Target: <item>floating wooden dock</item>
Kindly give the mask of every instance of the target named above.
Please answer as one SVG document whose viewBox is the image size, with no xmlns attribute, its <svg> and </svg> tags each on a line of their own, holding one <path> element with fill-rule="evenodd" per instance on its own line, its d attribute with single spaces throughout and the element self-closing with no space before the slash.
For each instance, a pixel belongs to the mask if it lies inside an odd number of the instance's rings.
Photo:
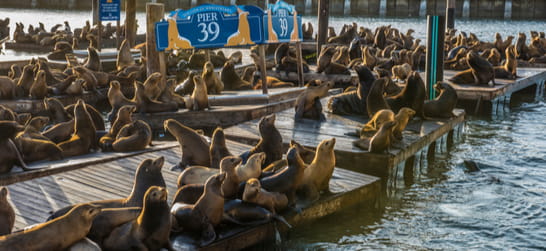
<svg viewBox="0 0 546 251">
<path fill-rule="evenodd" d="M 359 77 L 355 71 L 351 69 L 349 69 L 350 74 L 334 74 L 316 73 L 316 66 L 310 66 L 310 70 L 308 73 L 304 73 L 303 76 L 304 82 L 306 83 L 312 80 L 332 81 L 337 84 L 344 86 L 349 85 L 357 85 L 359 81 Z M 283 71 L 278 71 L 268 70 L 267 72 L 268 76 L 274 77 L 279 79 L 283 81 L 293 82 L 294 83 L 298 83 L 298 76 L 296 72 L 290 72 L 287 74 Z"/>
<path fill-rule="evenodd" d="M 39 44 L 33 43 L 17 43 L 14 41 L 10 41 L 5 43 L 5 48 L 17 51 L 34 52 L 41 52 L 45 53 L 53 51 L 54 45 L 43 46 Z M 101 41 L 101 48 L 117 48 L 117 42 L 116 38 L 104 39 L 104 37 Z M 136 44 L 143 43 L 145 42 L 145 34 L 137 34 L 136 37 Z M 87 48 L 89 45 L 89 40 L 78 41 L 78 48 Z M 118 41 L 121 45 L 122 40 Z"/>
<path fill-rule="evenodd" d="M 544 92 L 544 87 L 546 79 L 546 69 L 532 68 L 518 68 L 518 78 L 515 80 L 499 79 L 495 79 L 496 85 L 492 87 L 487 86 L 461 85 L 450 82 L 456 91 L 458 96 L 458 107 L 464 107 L 468 112 L 479 113 L 495 113 L 497 109 L 502 109 L 507 103 L 509 104 L 511 96 L 513 93 L 521 91 L 530 87 L 536 87 L 535 96 L 541 96 Z M 448 79 L 457 73 L 457 71 L 447 70 L 444 73 L 444 79 Z"/>
<path fill-rule="evenodd" d="M 135 169 L 144 159 L 165 156 L 165 162 L 162 172 L 167 185 L 170 203 L 176 191 L 176 181 L 180 171 L 171 171 L 169 167 L 179 162 L 180 158 L 180 149 L 176 147 L 154 152 L 145 153 L 128 158 L 119 159 L 100 164 L 94 164 L 87 167 L 9 185 L 10 199 L 16 213 L 15 229 L 20 229 L 30 225 L 42 222 L 49 216 L 49 212 L 73 204 L 97 200 L 121 198 L 127 196 L 131 191 Z M 301 209 L 300 213 L 290 211 L 282 215 L 293 227 L 311 221 L 359 203 L 374 205 L 382 189 L 378 178 L 342 169 L 336 168 L 330 183 L 331 194 L 323 195 L 317 202 L 307 205 L 299 203 L 297 207 Z M 288 230 L 279 223 L 271 222 L 251 227 L 247 226 L 223 225 L 219 228 L 218 238 L 215 242 L 200 250 L 230 250 L 246 248 L 265 240 L 273 239 L 277 230 L 282 231 Z M 177 236 L 172 239 L 174 250 L 180 250 L 197 249 L 193 241 L 184 236 Z M 239 154 L 249 149 L 251 146 L 229 141 L 228 147 L 232 153 Z"/>
<path fill-rule="evenodd" d="M 358 138 L 345 134 L 352 133 L 361 128 L 362 124 L 368 121 L 360 116 L 342 116 L 326 113 L 326 122 L 307 120 L 300 122 L 294 122 L 294 109 L 290 109 L 276 113 L 275 124 L 282 136 L 286 149 L 292 139 L 307 147 L 314 148 L 323 140 L 335 137 L 336 141 L 335 153 L 336 157 L 336 166 L 346 169 L 381 177 L 388 177 L 392 169 L 414 155 L 423 148 L 431 144 L 444 135 L 452 135 L 454 130 L 463 123 L 465 115 L 464 110 L 458 109 L 454 110 L 456 116 L 450 119 L 444 119 L 417 121 L 411 121 L 403 133 L 404 138 L 401 144 L 397 144 L 388 154 L 374 154 L 356 147 L 351 143 Z M 258 124 L 259 118 L 224 130 L 226 138 L 243 143 L 253 145 L 257 143 L 259 139 Z M 324 105 L 327 100 L 323 100 Z"/>
</svg>

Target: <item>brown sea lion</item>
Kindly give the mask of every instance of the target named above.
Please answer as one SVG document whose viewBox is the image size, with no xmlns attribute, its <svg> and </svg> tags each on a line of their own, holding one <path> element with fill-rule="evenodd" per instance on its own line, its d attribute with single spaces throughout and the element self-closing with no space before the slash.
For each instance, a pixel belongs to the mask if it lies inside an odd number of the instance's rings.
<svg viewBox="0 0 546 251">
<path fill-rule="evenodd" d="M 74 132 L 69 140 L 59 143 L 58 145 L 63 151 L 63 156 L 67 157 L 72 156 L 80 155 L 88 153 L 90 149 L 94 148 L 97 144 L 96 139 L 96 129 L 92 119 L 87 110 L 85 104 L 83 100 L 79 99 L 74 109 Z"/>
<path fill-rule="evenodd" d="M 90 70 L 95 71 L 100 71 L 102 70 L 102 66 L 100 58 L 96 49 L 94 49 L 98 47 L 91 45 L 87 48 L 88 54 L 88 56 L 86 61 L 84 65 L 82 66 Z"/>
<path fill-rule="evenodd" d="M 16 95 L 16 84 L 9 78 L 4 76 L 0 76 L 0 99 L 5 100 L 13 99 Z"/>
<path fill-rule="evenodd" d="M 209 94 L 221 94 L 224 88 L 224 84 L 220 80 L 217 75 L 214 71 L 214 67 L 212 63 L 208 61 L 203 65 L 202 79 L 205 81 L 208 95 Z"/>
<path fill-rule="evenodd" d="M 134 86 L 135 84 L 135 94 L 132 100 L 135 104 L 138 112 L 143 113 L 153 113 L 160 112 L 177 111 L 179 106 L 175 103 L 163 103 L 158 101 L 152 100 L 146 94 L 144 85 L 135 81 Z"/>
<path fill-rule="evenodd" d="M 147 78 L 143 85 L 144 85 L 144 91 L 147 97 L 151 100 L 156 100 L 159 96 L 164 88 L 164 84 L 162 84 L 163 78 L 160 72 L 154 72 Z"/>
<path fill-rule="evenodd" d="M 101 206 L 103 208 L 113 208 L 136 207 L 142 207 L 144 196 L 149 187 L 154 186 L 166 187 L 165 182 L 161 172 L 161 169 L 164 163 L 164 157 L 160 157 L 155 159 L 146 159 L 142 161 L 136 170 L 132 191 L 128 197 L 121 199 L 106 200 L 89 202 L 95 205 Z M 48 220 L 59 217 L 74 207 L 73 205 L 58 210 L 52 213 Z"/>
<path fill-rule="evenodd" d="M 386 100 L 389 106 L 393 112 L 397 113 L 403 107 L 408 107 L 412 109 L 416 112 L 416 116 L 418 116 L 421 118 L 425 118 L 423 110 L 424 102 L 426 98 L 426 93 L 425 86 L 424 82 L 420 76 L 418 72 L 412 72 L 406 80 L 406 84 L 400 93 L 394 96 L 386 98 Z"/>
<path fill-rule="evenodd" d="M 226 177 L 223 182 L 221 188 L 223 197 L 227 199 L 235 199 L 239 187 L 239 183 L 244 180 L 239 180 L 236 170 L 236 168 L 242 161 L 241 157 L 232 156 L 224 157 L 220 163 L 220 172 L 226 174 Z"/>
<path fill-rule="evenodd" d="M 15 212 L 12 206 L 8 200 L 8 188 L 6 187 L 1 187 L 0 190 L 0 236 L 7 235 L 11 233 L 15 222 Z"/>
<path fill-rule="evenodd" d="M 454 117 L 453 110 L 456 106 L 458 98 L 457 94 L 454 88 L 448 83 L 439 82 L 434 85 L 435 90 L 440 94 L 433 100 L 429 100 L 425 101 L 424 108 L 424 112 L 426 117 L 441 118 L 449 118 Z"/>
<path fill-rule="evenodd" d="M 246 181 L 242 199 L 243 201 L 257 204 L 267 209 L 273 213 L 284 210 L 288 205 L 288 199 L 286 195 L 282 193 L 274 192 L 269 192 L 261 188 L 261 184 L 257 178 L 253 178 Z"/>
<path fill-rule="evenodd" d="M 329 192 L 329 182 L 333 174 L 336 161 L 334 152 L 334 148 L 336 140 L 335 138 L 330 138 L 332 139 L 323 140 L 317 147 L 315 158 L 305 169 L 302 181 L 298 188 L 300 190 L 305 194 L 305 198 L 311 201 L 315 201 L 319 198 L 321 191 Z"/>
<path fill-rule="evenodd" d="M 110 235 L 104 241 L 104 248 L 108 250 L 159 250 L 162 248 L 169 250 L 173 250 L 170 243 L 169 237 L 171 229 L 171 216 L 167 199 L 167 190 L 163 187 L 155 186 L 151 186 L 145 194 L 142 211 L 137 219 L 122 225 L 114 229 Z"/>
<path fill-rule="evenodd" d="M 107 134 L 100 138 L 99 142 L 99 146 L 103 149 L 103 151 L 111 149 L 112 145 L 121 129 L 126 125 L 132 123 L 132 114 L 136 111 L 136 107 L 131 105 L 124 105 L 118 110 L 118 114 L 116 117 L 116 119 L 109 130 Z"/>
<path fill-rule="evenodd" d="M 47 117 L 38 116 L 31 119 L 27 125 L 24 131 L 19 133 L 15 138 L 15 141 L 23 156 L 23 158 L 26 162 L 30 162 L 44 159 L 55 160 L 62 159 L 63 155 L 62 150 L 55 143 L 51 141 L 40 133 L 41 129 L 50 121 Z"/>
<path fill-rule="evenodd" d="M 299 94 L 296 100 L 295 111 L 295 120 L 297 121 L 305 118 L 322 121 L 327 120 L 322 112 L 322 105 L 320 99 L 328 95 L 329 90 L 334 87 L 334 81 L 325 81 L 317 85 L 307 85 L 307 88 L 303 92 Z"/>
<path fill-rule="evenodd" d="M 411 72 L 412 70 L 411 66 L 407 63 L 403 63 L 405 64 L 393 66 L 392 71 L 393 80 L 394 79 L 405 80 Z"/>
<path fill-rule="evenodd" d="M 17 83 L 17 87 L 16 94 L 17 97 L 26 97 L 29 95 L 30 89 L 34 81 L 34 72 L 33 70 L 34 66 L 29 64 L 29 65 L 24 65 L 22 74 Z"/>
<path fill-rule="evenodd" d="M 183 169 L 187 166 L 191 166 L 196 165 L 208 167 L 211 163 L 209 152 L 209 145 L 202 135 L 198 134 L 195 130 L 185 126 L 173 119 L 167 119 L 164 123 L 164 129 L 169 131 L 177 140 L 179 143 L 182 155 L 181 161 L 175 167 Z"/>
<path fill-rule="evenodd" d="M 378 131 L 384 123 L 395 120 L 395 114 L 389 109 L 382 109 L 378 111 L 374 114 L 374 116 L 356 133 L 361 137 L 370 137 Z"/>
<path fill-rule="evenodd" d="M 134 64 L 135 64 L 134 60 L 131 53 L 130 48 L 129 42 L 125 39 L 124 39 L 121 44 L 118 55 L 117 54 L 116 67 L 118 71 L 120 71 L 124 68 L 125 68 Z"/>
<path fill-rule="evenodd" d="M 475 81 L 474 83 L 477 85 L 482 84 L 488 84 L 490 87 L 495 85 L 494 77 L 495 78 L 493 66 L 485 59 L 481 57 L 474 51 L 470 51 L 467 55 L 466 59 L 468 64 L 471 68 Z"/>
<path fill-rule="evenodd" d="M 179 108 L 184 108 L 186 107 L 184 97 L 176 93 L 175 92 L 176 79 L 168 79 L 165 88 L 158 99 L 158 101 L 165 103 L 175 103 L 177 104 Z"/>
<path fill-rule="evenodd" d="M 512 79 L 516 79 L 517 75 L 517 60 L 515 54 L 515 48 L 512 44 L 506 48 L 505 55 L 505 63 L 501 66 L 494 67 L 495 74 L 495 78 Z"/>
<path fill-rule="evenodd" d="M 2 174 L 10 172 L 15 164 L 19 166 L 25 171 L 31 170 L 26 165 L 23 159 L 22 155 L 14 142 L 14 139 L 20 127 L 17 122 L 11 121 L 0 121 L 0 174 Z"/>
<path fill-rule="evenodd" d="M 213 133 L 209 150 L 209 153 L 211 161 L 211 168 L 215 168 L 218 169 L 219 167 L 220 162 L 224 157 L 228 156 L 232 156 L 232 155 L 229 151 L 226 145 L 225 138 L 225 136 L 222 128 L 221 127 L 217 127 Z"/>
<path fill-rule="evenodd" d="M 316 72 L 319 73 L 323 72 L 330 64 L 332 60 L 332 58 L 336 51 L 335 48 L 331 47 L 324 47 L 321 51 L 319 57 L 318 56 L 317 67 Z"/>
<path fill-rule="evenodd" d="M 376 79 L 376 78 L 373 74 L 368 67 L 359 64 L 352 67 L 357 73 L 359 78 L 359 82 L 356 91 L 352 91 L 344 93 L 338 94 L 330 98 L 328 102 L 328 107 L 329 111 L 335 114 L 346 115 L 352 115 L 356 114 L 361 115 L 367 115 L 367 102 L 366 100 L 369 93 L 371 87 Z"/>
<path fill-rule="evenodd" d="M 121 86 L 119 82 L 114 80 L 110 82 L 110 87 L 107 94 L 108 99 L 109 103 L 112 108 L 108 115 L 108 120 L 111 122 L 115 121 L 119 109 L 123 106 L 127 105 L 131 105 L 133 106 L 137 104 L 133 101 L 125 97 L 125 96 L 121 90 Z"/>
<path fill-rule="evenodd" d="M 87 91 L 95 91 L 95 93 L 98 86 L 98 81 L 94 74 L 88 69 L 82 66 L 75 66 L 77 67 L 73 67 L 74 72 L 76 76 L 77 76 L 85 81 L 84 86 Z"/>
<path fill-rule="evenodd" d="M 102 246 L 103 240 L 117 227 L 134 220 L 141 214 L 142 208 L 140 207 L 125 207 L 123 208 L 105 208 L 97 215 L 93 221 L 91 228 L 86 237 Z"/>
<path fill-rule="evenodd" d="M 115 140 L 112 144 L 113 151 L 120 152 L 136 151 L 145 149 L 147 146 L 151 144 L 152 138 L 152 131 L 149 125 L 145 122 L 141 120 L 137 120 L 123 126 L 117 135 Z"/>
<path fill-rule="evenodd" d="M 13 80 L 18 79 L 22 74 L 22 69 L 20 65 L 18 64 L 12 64 L 11 68 L 10 66 L 10 71 L 8 73 L 7 77 Z"/>
<path fill-rule="evenodd" d="M 64 250 L 85 237 L 90 230 L 93 220 L 101 211 L 100 207 L 90 204 L 81 204 L 76 206 L 66 214 L 56 219 L 35 226 L 30 229 L 4 236 L 0 236 L 0 250 L 27 251 L 56 250 Z"/>
<path fill-rule="evenodd" d="M 388 151 L 393 142 L 392 135 L 392 129 L 396 126 L 397 122 L 395 121 L 389 121 L 384 123 L 379 130 L 369 141 L 366 139 L 360 139 L 353 142 L 353 146 L 354 145 L 363 149 L 367 149 L 370 153 L 384 153 Z"/>
<path fill-rule="evenodd" d="M 224 90 L 247 90 L 252 89 L 252 87 L 250 83 L 241 79 L 241 77 L 236 73 L 234 68 L 234 64 L 232 61 L 228 60 L 224 65 L 221 71 L 220 77 L 221 81 L 224 85 Z"/>
<path fill-rule="evenodd" d="M 211 168 L 200 166 L 190 166 L 183 170 L 180 174 L 177 180 L 177 187 L 180 188 L 186 185 L 196 184 L 197 185 L 204 185 L 207 179 L 212 176 L 220 172 L 220 170 L 215 168 Z"/>
<path fill-rule="evenodd" d="M 194 84 L 195 84 L 192 95 L 184 100 L 185 102 L 186 108 L 192 111 L 201 111 L 206 109 L 210 109 L 209 102 L 208 104 L 207 86 L 205 82 L 202 78 L 203 77 L 196 75 L 198 76 L 194 76 Z"/>
<path fill-rule="evenodd" d="M 258 127 L 260 134 L 260 139 L 258 143 L 249 151 L 242 154 L 241 157 L 244 159 L 243 163 L 246 163 L 246 159 L 251 156 L 255 153 L 264 152 L 266 153 L 266 159 L 262 167 L 262 168 L 267 166 L 273 162 L 282 159 L 282 136 L 278 130 L 275 126 L 275 114 L 271 114 L 263 117 L 260 121 Z"/>
<path fill-rule="evenodd" d="M 415 114 L 415 112 L 412 108 L 403 107 L 403 108 L 399 110 L 399 111 L 394 118 L 394 119 L 397 123 L 395 127 L 393 129 L 393 133 L 394 139 L 392 140 L 402 140 L 403 136 L 402 137 L 402 133 L 411 119 L 412 119 Z"/>
<path fill-rule="evenodd" d="M 42 99 L 47 96 L 48 91 L 47 86 L 45 79 L 45 72 L 41 69 L 36 75 L 36 76 L 32 85 L 29 91 L 29 94 L 32 99 Z"/>
<path fill-rule="evenodd" d="M 262 172 L 262 166 L 265 161 L 267 155 L 263 152 L 260 153 L 256 153 L 250 156 L 246 163 L 244 165 L 240 165 L 235 168 L 235 171 L 240 182 L 242 182 L 252 178 L 259 178 Z"/>
<path fill-rule="evenodd" d="M 182 203 L 176 203 L 176 199 L 171 209 L 171 213 L 176 219 L 176 223 L 173 229 L 181 229 L 186 232 L 198 232 L 200 235 L 200 245 L 205 246 L 216 240 L 216 233 L 214 228 L 221 222 L 224 210 L 224 198 L 222 194 L 221 186 L 226 177 L 226 173 L 219 173 L 209 178 L 205 184 L 203 193 L 194 205 L 189 205 Z"/>
<path fill-rule="evenodd" d="M 87 238 L 84 238 L 72 245 L 66 250 L 68 251 L 102 251 L 101 247 L 95 242 L 86 237 Z"/>
<path fill-rule="evenodd" d="M 312 162 L 315 157 L 315 150 L 308 148 L 299 143 L 294 140 L 291 140 L 290 143 L 290 147 L 294 147 L 297 149 L 298 153 L 304 162 L 304 163 L 309 164 Z"/>
<path fill-rule="evenodd" d="M 261 179 L 260 182 L 263 188 L 268 191 L 273 192 L 277 192 L 286 194 L 290 205 L 293 205 L 295 202 L 296 189 L 300 186 L 303 180 L 305 165 L 297 152 L 297 148 L 290 148 L 287 153 L 286 158 L 288 166 L 275 174 Z"/>
<path fill-rule="evenodd" d="M 194 86 L 194 82 L 193 77 L 198 74 L 194 71 L 190 71 L 190 72 L 187 78 L 182 83 L 177 85 L 175 88 L 175 93 L 176 93 L 182 96 L 187 94 L 191 94 L 193 92 Z"/>
<path fill-rule="evenodd" d="M 388 81 L 388 78 L 381 78 L 374 81 L 370 89 L 366 99 L 368 117 L 372 118 L 377 111 L 384 109 L 390 109 L 390 107 L 383 95 L 385 86 Z"/>
</svg>

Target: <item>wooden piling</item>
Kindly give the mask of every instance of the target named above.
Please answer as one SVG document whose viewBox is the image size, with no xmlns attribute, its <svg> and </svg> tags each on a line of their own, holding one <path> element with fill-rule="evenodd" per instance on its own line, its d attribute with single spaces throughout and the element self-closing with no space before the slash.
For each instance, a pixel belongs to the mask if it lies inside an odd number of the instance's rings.
<svg viewBox="0 0 546 251">
<path fill-rule="evenodd" d="M 433 86 L 437 81 L 443 81 L 443 67 L 444 55 L 443 51 L 444 47 L 445 31 L 445 16 L 433 16 L 429 15 L 427 19 L 427 31 L 428 29 L 427 38 L 426 61 L 426 81 L 425 81 L 429 96 L 430 100 L 435 98 L 435 92 Z"/>
<path fill-rule="evenodd" d="M 446 12 L 446 28 L 450 29 L 454 29 L 455 11 L 455 5 L 456 0 L 447 0 L 447 2 L 446 7 L 447 5 Z"/>
<path fill-rule="evenodd" d="M 98 23 L 99 19 L 99 0 L 92 0 L 92 24 L 95 25 Z"/>
<path fill-rule="evenodd" d="M 328 28 L 329 8 L 329 0 L 319 0 L 318 7 L 318 20 L 317 41 L 317 55 L 319 55 L 321 51 L 322 45 L 326 43 L 327 37 Z"/>
<path fill-rule="evenodd" d="M 512 17 L 512 0 L 505 0 L 504 5 L 504 19 L 511 19 Z"/>
<path fill-rule="evenodd" d="M 160 72 L 164 77 L 166 73 L 166 69 L 164 52 L 158 52 L 156 48 L 155 23 L 159 21 L 164 18 L 164 4 L 148 3 L 146 5 L 146 25 L 147 29 L 146 34 L 146 43 L 147 63 L 146 67 L 148 76 L 155 72 Z"/>
<path fill-rule="evenodd" d="M 126 38 L 128 42 L 130 47 L 133 48 L 136 44 L 135 45 L 136 35 L 136 0 L 126 0 L 126 5 L 125 12 L 126 10 L 125 29 L 125 38 Z"/>
</svg>

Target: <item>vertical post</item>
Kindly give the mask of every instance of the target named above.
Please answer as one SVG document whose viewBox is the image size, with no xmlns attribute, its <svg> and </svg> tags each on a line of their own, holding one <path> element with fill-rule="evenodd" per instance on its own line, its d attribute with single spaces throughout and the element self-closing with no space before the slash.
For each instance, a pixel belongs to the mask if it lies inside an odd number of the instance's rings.
<svg viewBox="0 0 546 251">
<path fill-rule="evenodd" d="M 306 15 L 310 15 L 311 14 L 312 0 L 305 0 L 305 13 Z"/>
<path fill-rule="evenodd" d="M 101 0 L 92 0 L 92 25 L 94 25 L 98 24 L 99 20 L 99 1 Z"/>
<path fill-rule="evenodd" d="M 385 17 L 386 16 L 387 4 L 387 0 L 380 0 L 379 12 L 379 16 L 381 17 Z"/>
<path fill-rule="evenodd" d="M 125 29 L 125 40 L 126 38 L 131 48 L 135 46 L 136 41 L 136 0 L 126 0 L 126 5 L 125 12 L 126 10 Z"/>
<path fill-rule="evenodd" d="M 100 52 L 101 51 L 102 35 L 102 29 L 103 29 L 102 25 L 102 21 L 100 20 L 99 19 L 97 26 L 98 27 L 97 30 L 98 30 L 97 37 L 97 47 L 99 48 L 95 48 Z"/>
<path fill-rule="evenodd" d="M 448 29 L 454 29 L 455 13 L 455 4 L 456 0 L 447 0 L 446 7 L 446 20 L 447 18 L 446 24 Z"/>
<path fill-rule="evenodd" d="M 512 15 L 512 0 L 505 0 L 505 4 L 504 8 L 505 6 L 504 15 L 504 19 L 511 19 Z"/>
<path fill-rule="evenodd" d="M 464 0 L 463 5 L 463 9 L 462 16 L 465 18 L 469 18 L 470 14 L 470 0 Z"/>
<path fill-rule="evenodd" d="M 444 50 L 445 28 L 445 16 L 435 16 L 427 15 L 427 37 L 426 60 L 426 86 L 428 90 L 430 100 L 433 99 L 437 96 L 433 87 L 435 83 L 439 81 L 443 81 Z"/>
<path fill-rule="evenodd" d="M 317 42 L 317 55 L 319 55 L 321 51 L 322 45 L 326 43 L 328 29 L 329 7 L 329 0 L 319 0 L 318 5 L 318 21 Z"/>
<path fill-rule="evenodd" d="M 345 0 L 344 3 L 344 15 L 350 15 L 351 9 L 351 0 Z"/>
<path fill-rule="evenodd" d="M 301 41 L 297 41 L 296 44 L 296 54 L 298 69 L 297 68 L 298 79 L 299 85 L 300 87 L 304 85 L 303 69 L 302 50 Z"/>
<path fill-rule="evenodd" d="M 156 49 L 155 23 L 159 21 L 164 18 L 164 5 L 155 3 L 146 3 L 146 44 L 147 62 L 146 67 L 148 76 L 155 72 L 159 72 L 165 77 L 163 78 L 165 81 L 166 69 L 164 52 L 158 52 Z"/>
<path fill-rule="evenodd" d="M 117 50 L 119 50 L 120 44 L 120 35 L 121 29 L 120 24 L 120 20 L 117 20 L 116 23 L 116 46 Z"/>
<path fill-rule="evenodd" d="M 426 16 L 427 12 L 427 0 L 421 0 L 419 10 L 419 16 L 422 17 Z"/>
<path fill-rule="evenodd" d="M 267 72 L 265 58 L 266 57 L 265 48 L 266 45 L 259 45 L 259 56 L 260 58 L 259 62 L 260 74 L 262 82 L 262 93 L 264 94 L 268 94 L 267 81 Z"/>
</svg>

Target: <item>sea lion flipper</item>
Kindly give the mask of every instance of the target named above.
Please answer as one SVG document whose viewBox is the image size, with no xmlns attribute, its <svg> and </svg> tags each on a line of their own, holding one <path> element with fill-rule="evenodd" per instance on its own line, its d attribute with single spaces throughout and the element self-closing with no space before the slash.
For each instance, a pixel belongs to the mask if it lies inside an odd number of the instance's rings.
<svg viewBox="0 0 546 251">
<path fill-rule="evenodd" d="M 212 224 L 206 224 L 202 232 L 200 244 L 201 248 L 210 244 L 215 240 L 217 236 L 213 226 Z"/>
</svg>

